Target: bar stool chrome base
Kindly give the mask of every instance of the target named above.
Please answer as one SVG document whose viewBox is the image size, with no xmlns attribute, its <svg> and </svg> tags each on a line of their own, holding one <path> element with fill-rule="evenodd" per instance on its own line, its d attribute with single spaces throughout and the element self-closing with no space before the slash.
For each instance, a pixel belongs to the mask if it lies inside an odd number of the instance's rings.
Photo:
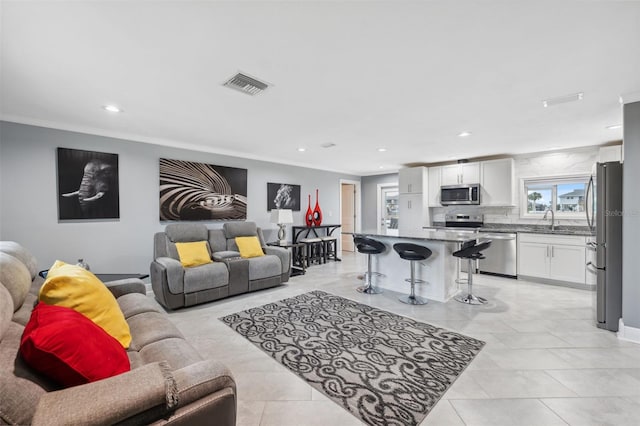
<svg viewBox="0 0 640 426">
<path fill-rule="evenodd" d="M 413 305 L 424 305 L 428 303 L 428 300 L 423 298 L 419 296 L 411 295 L 407 295 L 405 296 L 399 296 L 398 300 L 403 303 Z"/>
<path fill-rule="evenodd" d="M 461 295 L 454 296 L 454 300 L 458 301 L 459 302 L 471 305 L 479 305 L 486 304 L 487 300 L 481 297 L 475 296 L 471 294 L 459 294 Z"/>
<path fill-rule="evenodd" d="M 372 271 L 372 255 L 381 253 L 385 251 L 385 245 L 379 241 L 363 237 L 354 236 L 354 242 L 358 251 L 358 252 L 367 254 L 367 271 L 357 277 L 360 280 L 364 280 L 364 285 L 356 287 L 356 291 L 360 293 L 370 294 L 372 295 L 381 293 L 384 291 L 373 284 L 372 277 L 376 276 L 379 277 L 385 277 L 385 275 L 378 272 Z"/>
<path fill-rule="evenodd" d="M 360 286 L 356 288 L 357 291 L 361 293 L 370 294 L 379 294 L 383 293 L 383 290 L 378 287 L 375 287 L 370 285 L 366 285 L 364 286 Z"/>
</svg>

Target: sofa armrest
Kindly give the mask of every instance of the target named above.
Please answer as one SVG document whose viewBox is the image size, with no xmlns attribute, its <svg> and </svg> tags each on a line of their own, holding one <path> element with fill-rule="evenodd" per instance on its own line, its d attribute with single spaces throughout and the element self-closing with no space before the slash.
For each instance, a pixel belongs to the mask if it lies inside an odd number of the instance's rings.
<svg viewBox="0 0 640 426">
<path fill-rule="evenodd" d="M 144 283 L 140 279 L 134 278 L 129 278 L 125 279 L 117 280 L 106 282 L 104 283 L 108 289 L 109 289 L 116 299 L 121 296 L 126 294 L 133 293 L 137 293 L 146 294 L 146 287 Z"/>
<path fill-rule="evenodd" d="M 264 246 L 263 249 L 266 255 L 274 255 L 278 256 L 281 262 L 282 266 L 282 272 L 283 274 L 288 272 L 290 267 L 291 262 L 290 255 L 290 251 L 286 248 L 271 246 Z"/>
<path fill-rule="evenodd" d="M 151 363 L 125 373 L 106 379 L 94 382 L 44 394 L 39 400 L 33 420 L 33 425 L 70 424 L 113 424 L 119 422 L 157 406 L 165 406 L 165 413 L 174 406 L 174 401 L 168 394 L 175 384 L 170 373 L 167 379 L 168 364 L 164 363 Z"/>
<path fill-rule="evenodd" d="M 178 407 L 182 407 L 208 395 L 226 388 L 232 388 L 235 395 L 236 389 L 235 381 L 231 372 L 225 365 L 218 361 L 210 359 L 207 359 L 174 371 L 173 374 L 177 387 L 178 393 Z"/>
<path fill-rule="evenodd" d="M 164 277 L 161 278 L 166 279 L 166 283 L 171 293 L 176 294 L 180 294 L 184 293 L 184 269 L 181 263 L 175 259 L 167 257 L 159 257 L 153 261 L 151 272 L 154 272 L 154 265 Z M 152 273 L 150 278 L 154 279 L 154 273 Z"/>
</svg>

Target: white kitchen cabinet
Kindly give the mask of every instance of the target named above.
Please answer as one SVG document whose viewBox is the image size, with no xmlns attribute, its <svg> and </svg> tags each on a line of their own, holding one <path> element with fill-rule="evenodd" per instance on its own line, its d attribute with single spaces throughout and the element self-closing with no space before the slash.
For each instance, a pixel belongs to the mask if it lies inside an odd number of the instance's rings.
<svg viewBox="0 0 640 426">
<path fill-rule="evenodd" d="M 428 207 L 443 207 L 440 203 L 441 171 L 441 167 L 428 167 Z"/>
<path fill-rule="evenodd" d="M 428 194 L 429 187 L 428 178 L 428 169 L 425 167 L 413 167 L 399 170 L 399 191 L 398 216 L 398 228 L 400 235 L 405 235 L 410 234 L 429 225 Z"/>
<path fill-rule="evenodd" d="M 399 170 L 398 179 L 399 177 L 399 194 L 412 194 L 425 192 L 428 188 L 427 180 L 428 178 L 428 172 L 426 167 L 414 167 L 410 168 L 404 168 Z"/>
<path fill-rule="evenodd" d="M 398 213 L 398 229 L 400 235 L 410 235 L 415 232 L 421 231 L 424 227 L 429 225 L 429 219 L 428 208 L 424 194 L 421 193 L 417 194 L 399 194 Z"/>
<path fill-rule="evenodd" d="M 517 254 L 518 258 L 518 275 L 547 278 L 549 275 L 549 263 L 548 259 L 549 249 L 547 244 L 523 242 L 519 241 Z"/>
<path fill-rule="evenodd" d="M 514 160 L 511 158 L 505 158 L 480 162 L 481 186 L 481 191 L 480 206 L 515 206 L 514 197 L 515 188 L 514 169 Z"/>
<path fill-rule="evenodd" d="M 586 239 L 582 236 L 559 235 L 549 234 L 534 234 L 518 233 L 518 275 L 522 276 L 582 284 L 586 284 Z"/>
<path fill-rule="evenodd" d="M 441 185 L 472 184 L 476 184 L 480 183 L 480 162 L 471 162 L 469 163 L 460 163 L 441 167 Z"/>
<path fill-rule="evenodd" d="M 599 148 L 599 162 L 611 162 L 613 161 L 622 162 L 622 145 L 615 145 L 613 146 L 607 146 Z"/>
<path fill-rule="evenodd" d="M 562 281 L 581 283 L 585 284 L 586 274 L 586 266 L 585 262 L 586 248 L 584 244 L 584 239 L 582 239 L 584 245 L 580 246 L 554 245 L 550 245 L 550 266 L 549 275 L 551 279 Z"/>
</svg>

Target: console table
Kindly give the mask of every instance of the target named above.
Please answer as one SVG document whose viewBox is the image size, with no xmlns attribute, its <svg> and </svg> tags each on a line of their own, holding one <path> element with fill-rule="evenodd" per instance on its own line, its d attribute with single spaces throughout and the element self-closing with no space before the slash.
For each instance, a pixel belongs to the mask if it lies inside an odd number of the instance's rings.
<svg viewBox="0 0 640 426">
<path fill-rule="evenodd" d="M 149 277 L 149 274 L 125 273 L 107 273 L 105 274 L 99 273 L 94 274 L 103 282 L 113 281 L 123 279 L 131 278 L 144 279 Z"/>
<path fill-rule="evenodd" d="M 341 227 L 341 224 L 324 224 L 317 226 L 292 226 L 293 242 L 295 243 L 301 238 L 315 237 L 318 238 L 329 236 L 337 229 Z M 342 261 L 338 257 L 336 252 L 335 261 Z M 337 252 L 337 246 L 336 249 Z"/>
</svg>

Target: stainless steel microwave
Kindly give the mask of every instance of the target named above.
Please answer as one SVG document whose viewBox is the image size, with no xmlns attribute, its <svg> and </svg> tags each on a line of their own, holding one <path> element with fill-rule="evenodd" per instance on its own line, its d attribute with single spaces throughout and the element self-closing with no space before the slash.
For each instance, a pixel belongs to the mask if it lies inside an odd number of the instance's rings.
<svg viewBox="0 0 640 426">
<path fill-rule="evenodd" d="M 480 184 L 463 184 L 461 185 L 453 185 L 441 186 L 440 201 L 442 205 L 480 205 Z"/>
</svg>

